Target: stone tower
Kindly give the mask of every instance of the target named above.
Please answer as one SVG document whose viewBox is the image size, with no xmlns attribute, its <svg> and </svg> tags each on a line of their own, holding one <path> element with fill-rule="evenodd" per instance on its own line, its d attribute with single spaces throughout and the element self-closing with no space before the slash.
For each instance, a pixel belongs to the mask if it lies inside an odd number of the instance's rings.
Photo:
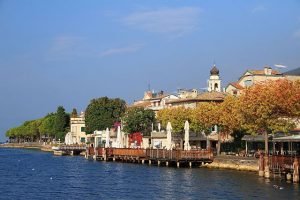
<svg viewBox="0 0 300 200">
<path fill-rule="evenodd" d="M 210 92 L 212 91 L 221 92 L 221 80 L 219 75 L 219 71 L 214 63 L 212 70 L 211 68 L 210 73 L 210 77 L 208 81 L 208 91 Z"/>
</svg>

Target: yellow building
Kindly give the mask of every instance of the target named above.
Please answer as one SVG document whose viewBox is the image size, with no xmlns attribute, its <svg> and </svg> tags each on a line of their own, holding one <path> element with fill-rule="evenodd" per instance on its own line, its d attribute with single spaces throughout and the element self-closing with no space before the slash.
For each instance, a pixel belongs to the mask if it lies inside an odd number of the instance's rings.
<svg viewBox="0 0 300 200">
<path fill-rule="evenodd" d="M 232 95 L 240 95 L 242 91 L 242 90 L 255 84 L 264 82 L 270 80 L 276 80 L 280 79 L 285 78 L 285 75 L 282 73 L 276 70 L 274 70 L 270 67 L 267 66 L 263 68 L 265 69 L 259 70 L 248 70 L 239 78 L 237 82 L 233 82 L 229 83 L 225 89 L 226 92 Z"/>
</svg>

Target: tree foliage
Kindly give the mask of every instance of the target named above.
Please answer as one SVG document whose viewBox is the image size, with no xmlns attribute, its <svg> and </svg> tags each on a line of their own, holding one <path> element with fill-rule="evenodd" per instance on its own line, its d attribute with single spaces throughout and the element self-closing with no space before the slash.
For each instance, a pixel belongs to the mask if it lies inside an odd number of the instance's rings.
<svg viewBox="0 0 300 200">
<path fill-rule="evenodd" d="M 184 124 L 187 119 L 190 123 L 191 121 L 191 119 L 192 109 L 188 108 L 180 107 L 175 107 L 173 108 L 168 108 L 161 110 L 158 111 L 157 115 L 157 119 L 161 122 L 163 127 L 166 127 L 167 123 L 170 122 L 171 122 L 172 128 L 174 133 L 179 133 L 183 132 L 184 128 Z"/>
<path fill-rule="evenodd" d="M 56 117 L 57 116 L 53 113 L 50 113 L 41 120 L 41 123 L 39 127 L 39 131 L 42 135 L 46 136 L 55 137 L 55 131 L 54 126 L 56 125 L 54 125 Z"/>
<path fill-rule="evenodd" d="M 34 142 L 32 141 L 37 141 L 41 139 L 41 137 L 46 136 L 52 138 L 60 139 L 63 140 L 66 132 L 68 131 L 69 123 L 69 115 L 67 114 L 62 106 L 58 106 L 57 113 L 51 113 L 42 118 L 34 120 L 29 121 L 25 121 L 22 125 L 15 127 L 12 128 L 6 131 L 6 136 L 19 142 L 29 141 Z"/>
<path fill-rule="evenodd" d="M 211 129 L 214 125 L 218 125 L 219 123 L 219 115 L 220 117 L 219 110 L 219 105 L 215 103 L 201 103 L 193 110 L 192 114 L 192 118 L 191 123 L 192 121 L 192 127 L 193 127 L 195 131 L 203 131 L 207 134 L 211 132 Z"/>
<path fill-rule="evenodd" d="M 286 132 L 295 127 L 295 118 L 299 117 L 300 101 L 300 81 L 295 82 L 289 81 L 285 79 L 281 79 L 276 81 L 270 81 L 266 83 L 261 83 L 247 89 L 241 96 L 239 100 L 240 106 L 240 112 L 242 116 L 242 126 L 246 129 L 248 133 L 252 134 L 263 133 L 274 133 L 279 131 Z"/>
<path fill-rule="evenodd" d="M 154 111 L 138 107 L 139 108 L 131 108 L 127 109 L 124 115 L 124 117 L 122 117 L 122 121 L 124 125 L 124 131 L 128 133 L 140 132 L 144 134 L 145 135 L 149 135 L 151 132 L 152 128 L 152 124 L 156 123 L 155 122 L 155 115 Z"/>
<path fill-rule="evenodd" d="M 103 130 L 107 128 L 107 127 L 111 127 L 114 123 L 120 121 L 121 117 L 124 113 L 125 112 L 126 104 L 124 100 L 118 98 L 114 99 L 111 99 L 107 97 L 104 97 L 100 98 L 91 100 L 90 104 L 87 107 L 85 114 L 86 129 L 87 133 L 93 133 L 93 131 L 98 130 Z"/>
<path fill-rule="evenodd" d="M 68 127 L 69 123 L 69 117 L 67 113 L 66 113 L 64 108 L 62 107 L 64 106 L 59 106 L 57 109 L 57 111 L 55 117 L 54 126 L 55 132 L 65 132 L 67 127 Z"/>
</svg>

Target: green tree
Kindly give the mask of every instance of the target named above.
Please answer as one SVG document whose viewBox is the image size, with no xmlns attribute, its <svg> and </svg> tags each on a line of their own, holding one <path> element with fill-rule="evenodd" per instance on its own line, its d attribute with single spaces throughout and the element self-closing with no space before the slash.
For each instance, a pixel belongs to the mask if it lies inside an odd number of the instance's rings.
<svg viewBox="0 0 300 200">
<path fill-rule="evenodd" d="M 41 123 L 39 127 L 39 131 L 42 135 L 50 137 L 55 137 L 55 123 L 56 115 L 54 113 L 50 113 L 41 120 Z"/>
<path fill-rule="evenodd" d="M 57 139 L 64 140 L 64 137 L 67 131 L 67 127 L 69 127 L 69 120 L 70 122 L 69 115 L 65 112 L 65 108 L 64 110 L 63 106 L 59 106 L 57 109 L 56 115 L 55 116 L 54 125 L 55 135 Z"/>
<path fill-rule="evenodd" d="M 93 131 L 98 130 L 103 130 L 108 127 L 111 127 L 115 122 L 119 122 L 121 119 L 121 117 L 124 113 L 126 108 L 126 104 L 124 100 L 118 98 L 114 99 L 111 99 L 107 97 L 104 97 L 100 98 L 91 100 L 89 105 L 88 105 L 85 113 L 86 131 L 88 133 L 93 133 Z"/>
<path fill-rule="evenodd" d="M 128 133 L 140 132 L 144 134 L 145 135 L 150 135 L 150 134 L 152 130 L 152 125 L 155 121 L 155 115 L 154 111 L 150 110 L 147 110 L 143 108 L 138 107 L 138 108 L 128 108 L 122 120 L 124 124 L 124 131 Z"/>
</svg>

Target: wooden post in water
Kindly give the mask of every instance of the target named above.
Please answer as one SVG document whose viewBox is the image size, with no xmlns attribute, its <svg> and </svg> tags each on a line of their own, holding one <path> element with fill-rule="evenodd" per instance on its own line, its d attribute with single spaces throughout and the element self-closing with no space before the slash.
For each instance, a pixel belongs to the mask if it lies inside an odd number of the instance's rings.
<svg viewBox="0 0 300 200">
<path fill-rule="evenodd" d="M 94 151 L 93 159 L 96 160 L 96 159 L 98 155 L 98 151 L 96 147 L 95 146 Z"/>
<path fill-rule="evenodd" d="M 161 162 L 159 159 L 157 162 L 158 166 L 160 166 Z"/>
<path fill-rule="evenodd" d="M 170 166 L 169 165 L 169 162 L 167 160 L 166 162 L 166 167 Z"/>
<path fill-rule="evenodd" d="M 269 158 L 267 154 L 264 158 L 264 174 L 265 178 L 269 178 L 270 177 L 269 162 Z"/>
<path fill-rule="evenodd" d="M 90 148 L 86 147 L 85 158 L 88 159 L 89 155 L 89 149 Z"/>
<path fill-rule="evenodd" d="M 180 168 L 180 162 L 177 161 L 177 168 Z"/>
<path fill-rule="evenodd" d="M 264 174 L 264 156 L 259 152 L 260 153 L 259 158 L 258 164 L 259 166 L 259 176 L 262 176 L 263 178 Z"/>
<path fill-rule="evenodd" d="M 299 165 L 298 160 L 296 157 L 294 160 L 293 167 L 294 171 L 293 169 L 293 182 L 295 183 L 299 182 Z"/>
</svg>

